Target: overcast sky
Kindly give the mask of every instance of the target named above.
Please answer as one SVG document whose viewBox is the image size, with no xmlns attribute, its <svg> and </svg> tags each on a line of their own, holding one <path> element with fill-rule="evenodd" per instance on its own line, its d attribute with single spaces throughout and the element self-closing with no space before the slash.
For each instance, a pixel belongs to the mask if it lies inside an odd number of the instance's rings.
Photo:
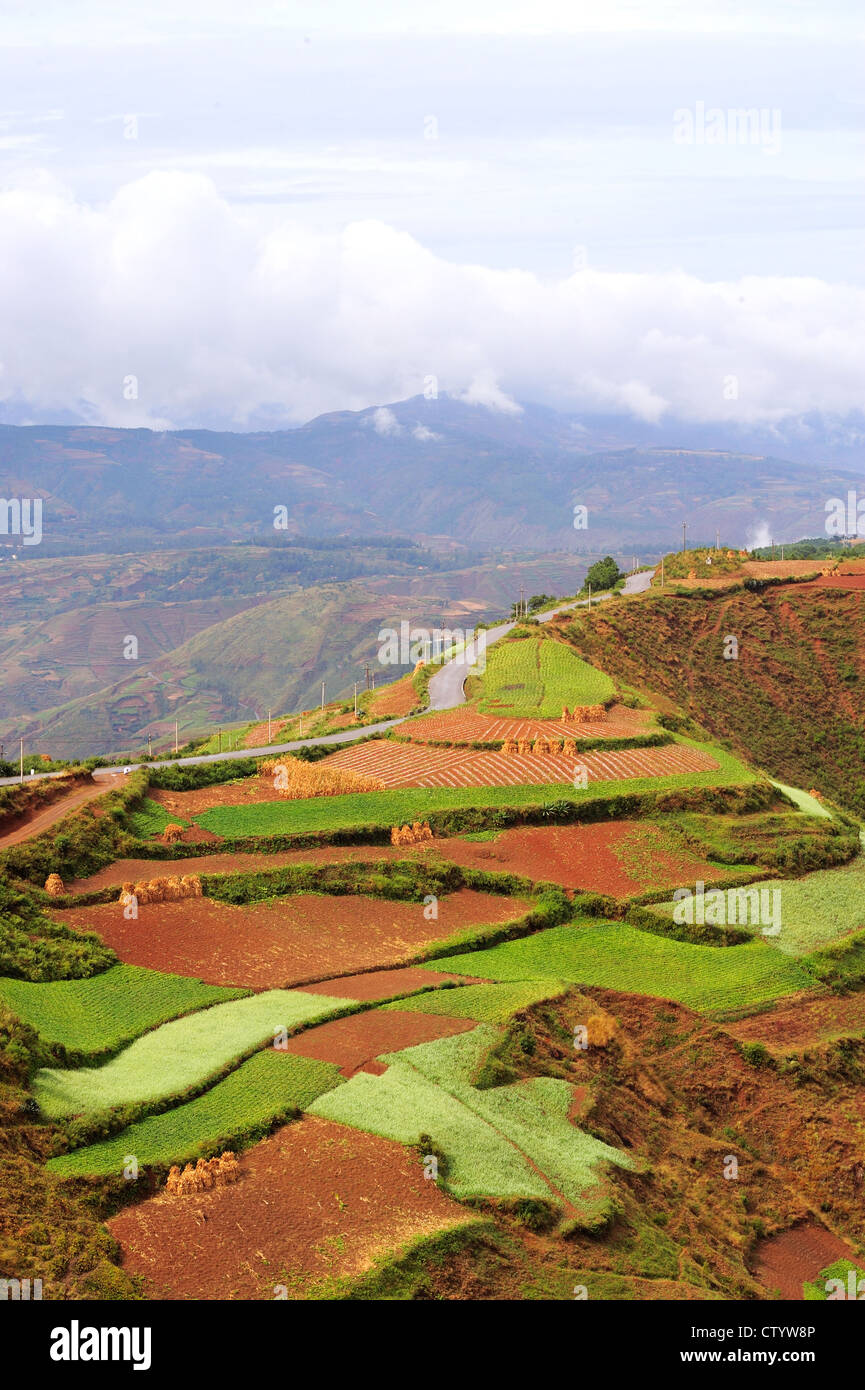
<svg viewBox="0 0 865 1390">
<path fill-rule="evenodd" d="M 844 413 L 863 404 L 862 26 L 853 3 L 636 0 L 434 0 L 318 0 L 314 3 L 165 0 L 1 0 L 0 25 L 0 420 L 81 420 L 109 424 L 248 426 L 298 422 L 322 411 L 378 404 L 419 392 L 426 377 L 492 405 L 529 398 L 571 409 L 754 419 L 813 409 Z M 735 112 L 747 108 L 761 114 L 755 141 L 744 140 Z"/>
</svg>

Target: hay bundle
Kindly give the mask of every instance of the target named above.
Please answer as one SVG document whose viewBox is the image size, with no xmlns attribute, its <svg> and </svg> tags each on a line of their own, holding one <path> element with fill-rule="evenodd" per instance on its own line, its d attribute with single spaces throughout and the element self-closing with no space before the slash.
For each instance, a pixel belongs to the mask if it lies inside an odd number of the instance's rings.
<svg viewBox="0 0 865 1390">
<path fill-rule="evenodd" d="M 575 757 L 577 749 L 575 741 L 572 739 L 567 739 L 563 741 L 562 752 L 564 757 Z"/>
<path fill-rule="evenodd" d="M 562 741 L 551 737 L 548 742 L 549 751 L 551 755 L 558 755 L 562 748 Z"/>
<path fill-rule="evenodd" d="M 201 897 L 203 894 L 202 882 L 200 876 L 196 874 L 184 875 L 180 881 L 183 889 L 183 896 L 188 897 Z"/>
<path fill-rule="evenodd" d="M 261 773 L 274 773 L 274 789 L 287 799 L 306 799 L 311 797 L 340 795 L 360 792 L 384 790 L 384 783 L 378 778 L 346 768 L 327 767 L 317 764 L 311 764 L 289 756 L 284 756 L 277 761 L 265 760 L 259 765 Z"/>
<path fill-rule="evenodd" d="M 169 823 L 165 828 L 162 834 L 161 838 L 164 843 L 174 843 L 181 840 L 184 830 L 182 825 L 175 823 Z"/>
<path fill-rule="evenodd" d="M 166 1191 L 171 1195 L 180 1195 L 182 1190 L 181 1185 L 181 1173 L 180 1169 L 177 1165 L 173 1165 L 170 1170 L 166 1180 Z"/>
<path fill-rule="evenodd" d="M 399 846 L 413 845 L 433 838 L 431 829 L 428 823 L 415 822 L 414 824 L 407 824 L 400 827 L 393 827 L 391 831 L 391 844 Z"/>
<path fill-rule="evenodd" d="M 509 737 L 503 741 L 502 748 L 502 754 L 512 754 L 516 752 L 517 748 L 516 742 L 513 738 Z"/>
<path fill-rule="evenodd" d="M 139 904 L 144 904 L 153 900 L 149 895 L 150 884 L 145 881 L 139 881 L 134 885 L 133 892 Z"/>
<path fill-rule="evenodd" d="M 562 720 L 561 722 L 565 723 L 570 722 L 571 718 L 569 710 L 567 706 L 563 706 Z"/>
<path fill-rule="evenodd" d="M 123 883 L 120 894 L 118 901 L 124 907 L 137 900 L 133 883 Z"/>
<path fill-rule="evenodd" d="M 548 741 L 542 734 L 535 739 L 533 751 L 535 755 L 547 755 L 550 750 Z"/>
<path fill-rule="evenodd" d="M 238 1181 L 240 1174 L 240 1169 L 233 1151 L 226 1151 L 220 1156 L 217 1180 L 220 1183 L 232 1183 Z"/>
<path fill-rule="evenodd" d="M 520 739 L 518 743 L 518 751 L 520 755 L 526 755 L 530 754 L 532 750 L 530 741 L 527 739 Z"/>
<path fill-rule="evenodd" d="M 200 1179 L 202 1190 L 206 1190 L 215 1186 L 215 1179 L 209 1163 L 201 1156 L 197 1161 L 195 1170 L 197 1179 Z"/>
<path fill-rule="evenodd" d="M 61 896 L 65 891 L 64 885 L 60 876 L 56 873 L 51 873 L 46 880 L 44 886 L 45 890 L 50 896 L 55 897 Z"/>
</svg>

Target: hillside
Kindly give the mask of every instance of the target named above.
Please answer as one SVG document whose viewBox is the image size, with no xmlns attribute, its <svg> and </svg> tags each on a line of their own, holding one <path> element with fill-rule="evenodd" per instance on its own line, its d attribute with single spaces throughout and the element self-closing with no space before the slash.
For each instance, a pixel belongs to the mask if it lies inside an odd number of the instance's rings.
<svg viewBox="0 0 865 1390">
<path fill-rule="evenodd" d="M 295 430 L 242 434 L 197 430 L 171 432 L 54 426 L 0 426 L 0 493 L 44 499 L 44 554 L 110 552 L 208 544 L 273 536 L 274 507 L 286 507 L 286 535 L 381 535 L 396 532 L 416 538 L 449 537 L 474 546 L 553 549 L 578 545 L 646 551 L 671 548 L 686 517 L 694 539 L 711 539 L 719 526 L 726 543 L 745 544 L 747 530 L 765 523 L 779 540 L 817 532 L 824 526 L 824 500 L 857 486 L 858 437 L 845 449 L 830 449 L 816 459 L 811 434 L 747 432 L 675 422 L 650 426 L 631 421 L 582 419 L 528 404 L 517 413 L 496 412 L 441 395 L 435 401 L 417 397 L 375 409 L 324 415 Z M 588 533 L 573 529 L 573 506 L 588 507 Z"/>
<path fill-rule="evenodd" d="M 761 592 L 738 591 L 713 597 L 710 589 L 697 598 L 651 593 L 629 603 L 611 603 L 563 624 L 562 630 L 580 654 L 632 686 L 651 690 L 687 714 L 773 776 L 790 783 L 815 788 L 859 814 L 865 814 L 865 594 L 861 578 L 838 576 L 812 583 L 787 584 Z M 725 639 L 732 635 L 738 640 L 738 659 L 724 659 Z"/>
</svg>

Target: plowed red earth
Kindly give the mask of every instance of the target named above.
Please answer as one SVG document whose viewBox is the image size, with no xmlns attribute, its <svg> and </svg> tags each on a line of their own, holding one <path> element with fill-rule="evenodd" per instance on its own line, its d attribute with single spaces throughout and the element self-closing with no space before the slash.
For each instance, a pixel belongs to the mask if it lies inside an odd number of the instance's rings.
<svg viewBox="0 0 865 1390">
<path fill-rule="evenodd" d="M 341 750 L 328 760 L 330 766 L 357 771 L 377 778 L 387 787 L 443 787 L 506 786 L 525 784 L 573 783 L 576 763 L 585 768 L 587 783 L 636 778 L 665 777 L 674 774 L 718 769 L 718 763 L 703 750 L 681 745 L 673 745 L 612 751 L 594 750 L 574 757 L 525 755 L 443 749 L 385 740 L 374 740 L 359 747 Z"/>
<path fill-rule="evenodd" d="M 248 906 L 232 906 L 204 898 L 140 905 L 138 921 L 126 920 L 119 903 L 68 909 L 57 919 L 81 931 L 96 931 L 124 962 L 201 979 L 207 983 L 246 986 L 255 989 L 289 986 L 378 966 L 403 964 L 429 944 L 477 925 L 510 921 L 523 915 L 529 908 L 527 900 L 462 889 L 438 900 L 438 921 L 424 918 L 424 905 L 359 896 L 292 895 Z"/>
<path fill-rule="evenodd" d="M 719 879 L 723 872 L 686 851 L 671 851 L 664 843 L 662 830 L 651 823 L 632 821 L 551 827 L 524 827 L 502 832 L 492 841 L 473 841 L 456 837 L 437 842 L 442 856 L 465 867 L 513 873 L 539 881 L 552 881 L 565 887 L 626 897 L 642 890 Z"/>
<path fill-rule="evenodd" d="M 119 888 L 123 883 L 151 879 L 159 876 L 197 874 L 204 875 L 243 871 L 260 872 L 295 864 L 323 864 L 347 862 L 371 862 L 377 860 L 396 860 L 407 857 L 412 850 L 400 847 L 359 845 L 355 846 L 328 846 L 317 849 L 282 851 L 275 853 L 221 853 L 167 860 L 142 859 L 121 859 L 85 879 L 77 880 L 67 886 L 70 893 L 82 893 L 113 886 Z M 427 840 L 419 847 L 426 851 L 430 844 Z"/>
<path fill-rule="evenodd" d="M 347 1078 L 359 1071 L 380 1074 L 386 1070 L 386 1065 L 376 1060 L 380 1055 L 446 1036 L 474 1029 L 477 1025 L 475 1020 L 395 1010 L 391 1011 L 374 1010 L 338 1019 L 308 1030 L 288 1040 L 287 1050 L 301 1056 L 334 1063 Z"/>
<path fill-rule="evenodd" d="M 149 792 L 150 798 L 160 804 L 171 815 L 187 820 L 215 806 L 250 804 L 278 799 L 274 792 L 273 776 L 257 775 L 232 782 L 185 792 L 178 792 L 156 789 Z"/>
<path fill-rule="evenodd" d="M 417 742 L 451 741 L 456 743 L 493 742 L 508 739 L 533 739 L 540 736 L 579 740 L 584 739 L 631 737 L 649 732 L 651 712 L 627 709 L 623 706 L 613 706 L 606 720 L 583 724 L 567 723 L 556 720 L 498 718 L 463 709 L 434 713 L 407 724 L 399 729 L 398 736 Z"/>
<path fill-rule="evenodd" d="M 805 995 L 790 999 L 763 1013 L 725 1025 L 727 1031 L 743 1041 L 761 1041 L 774 1052 L 790 1052 L 835 1038 L 865 1033 L 865 992 L 858 992 L 846 996 L 812 997 Z"/>
<path fill-rule="evenodd" d="M 463 1224 L 468 1213 L 424 1176 L 419 1157 L 399 1144 L 308 1115 L 240 1155 L 240 1182 L 189 1197 L 159 1196 L 117 1214 L 107 1224 L 123 1249 L 123 1266 L 129 1273 L 146 1276 L 149 1297 L 174 1300 L 275 1299 L 285 1286 L 288 1298 L 300 1298 L 310 1285 L 326 1279 L 361 1275 L 381 1256 L 419 1238 Z"/>
<path fill-rule="evenodd" d="M 815 1223 L 807 1223 L 758 1243 L 754 1255 L 754 1271 L 757 1278 L 769 1290 L 779 1289 L 782 1299 L 803 1300 L 803 1283 L 814 1281 L 819 1273 L 840 1258 L 856 1260 L 855 1252 L 837 1236 Z"/>
<path fill-rule="evenodd" d="M 463 984 L 481 982 L 469 977 L 434 971 L 418 967 L 405 967 L 400 969 L 371 971 L 361 974 L 348 975 L 300 987 L 301 992 L 318 993 L 362 1001 L 372 1001 L 386 999 L 446 983 Z"/>
</svg>

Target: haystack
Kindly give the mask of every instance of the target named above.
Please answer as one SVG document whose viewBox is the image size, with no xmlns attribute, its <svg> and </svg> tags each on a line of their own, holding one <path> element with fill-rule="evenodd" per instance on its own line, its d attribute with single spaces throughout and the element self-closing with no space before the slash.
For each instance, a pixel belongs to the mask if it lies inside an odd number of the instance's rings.
<svg viewBox="0 0 865 1390">
<path fill-rule="evenodd" d="M 184 830 L 182 825 L 175 823 L 169 823 L 165 828 L 162 834 L 161 838 L 164 843 L 174 843 L 181 840 Z"/>
<path fill-rule="evenodd" d="M 576 757 L 576 742 L 572 739 L 563 740 L 562 752 L 563 756 L 572 757 Z"/>
<path fill-rule="evenodd" d="M 509 737 L 503 741 L 502 748 L 502 754 L 514 754 L 517 750 L 517 745 L 515 740 Z"/>
<path fill-rule="evenodd" d="M 53 897 L 61 896 L 65 891 L 64 885 L 60 876 L 56 873 L 51 873 L 46 880 L 44 887 L 46 892 Z"/>
<path fill-rule="evenodd" d="M 536 738 L 534 745 L 533 751 L 535 755 L 547 755 L 550 750 L 548 740 L 542 735 Z"/>
<path fill-rule="evenodd" d="M 530 754 L 532 750 L 530 741 L 527 739 L 521 739 L 518 743 L 518 751 L 520 755 L 526 755 Z"/>
</svg>

